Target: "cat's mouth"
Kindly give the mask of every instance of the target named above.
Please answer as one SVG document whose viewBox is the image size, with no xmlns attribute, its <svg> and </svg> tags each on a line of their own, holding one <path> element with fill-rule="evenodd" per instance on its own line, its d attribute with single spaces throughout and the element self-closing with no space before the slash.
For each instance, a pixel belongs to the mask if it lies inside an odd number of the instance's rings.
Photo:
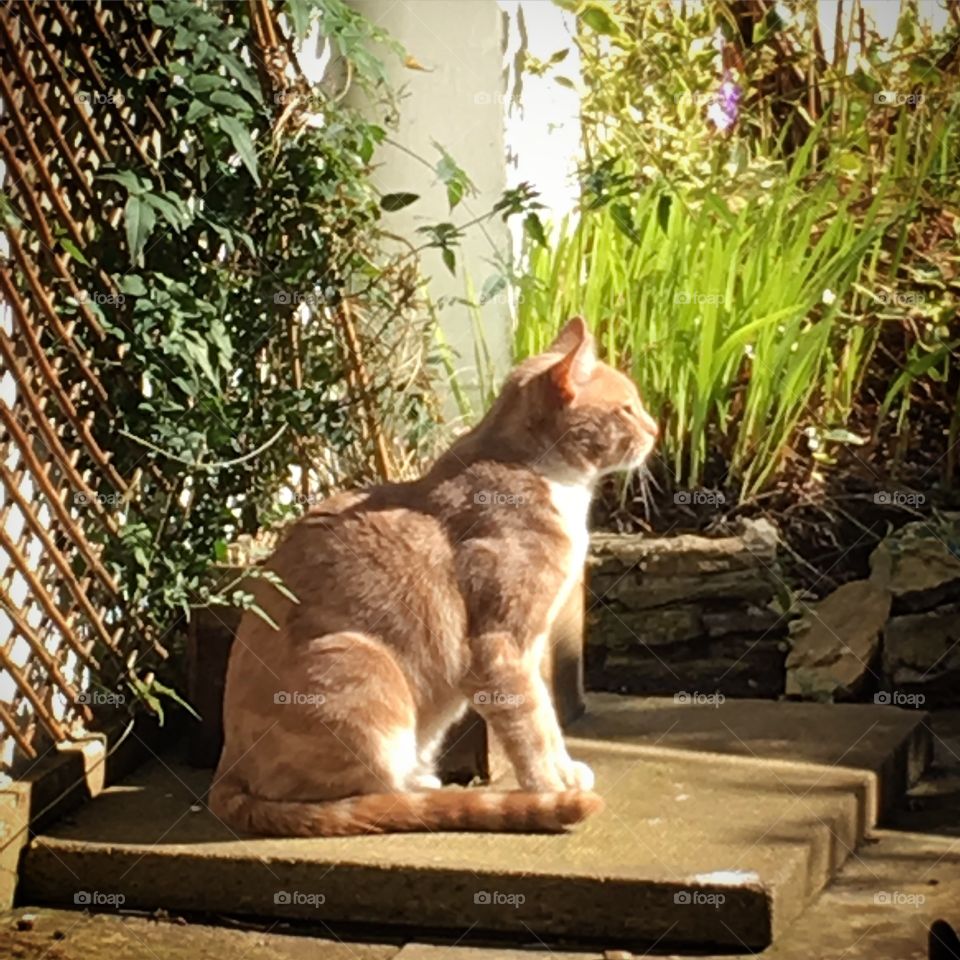
<svg viewBox="0 0 960 960">
<path fill-rule="evenodd" d="M 646 462 L 654 446 L 653 438 L 642 441 L 626 451 L 627 455 L 624 459 L 612 466 L 606 468 L 602 473 L 606 474 L 613 473 L 642 471 L 646 469 Z"/>
<path fill-rule="evenodd" d="M 647 460 L 655 445 L 655 435 L 649 434 L 644 437 L 635 445 L 633 455 L 626 469 L 633 471 L 643 468 Z"/>
</svg>

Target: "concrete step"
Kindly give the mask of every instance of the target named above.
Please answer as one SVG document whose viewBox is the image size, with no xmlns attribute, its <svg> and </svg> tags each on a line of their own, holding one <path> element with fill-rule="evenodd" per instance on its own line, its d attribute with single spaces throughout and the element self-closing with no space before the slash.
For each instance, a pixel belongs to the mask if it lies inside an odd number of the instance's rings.
<svg viewBox="0 0 960 960">
<path fill-rule="evenodd" d="M 927 960 L 929 931 L 934 922 L 945 918 L 960 929 L 960 845 L 951 837 L 881 830 L 873 833 L 868 844 L 849 859 L 832 883 L 798 921 L 781 934 L 777 942 L 762 954 L 763 960 Z M 410 943 L 396 955 L 396 960 L 560 960 L 630 960 L 630 953 L 598 950 L 558 954 L 541 944 L 539 949 L 520 948 L 519 942 L 512 948 L 472 946 L 469 936 L 459 945 Z M 698 960 L 748 960 L 756 954 L 738 951 L 734 954 L 700 955 Z"/>
<path fill-rule="evenodd" d="M 697 948 L 757 949 L 765 947 L 798 916 L 922 770 L 931 744 L 922 714 L 890 707 L 729 701 L 716 705 L 596 694 L 588 698 L 587 714 L 570 729 L 572 753 L 592 764 L 608 806 L 601 815 L 566 836 L 452 834 L 288 840 L 238 838 L 200 805 L 210 776 L 162 756 L 30 844 L 23 861 L 21 901 L 102 909 L 116 907 L 291 918 L 321 924 L 358 923 L 462 933 L 468 931 L 521 936 L 525 941 L 597 943 L 641 947 L 654 943 Z"/>
<path fill-rule="evenodd" d="M 595 949 L 557 952 L 528 933 L 506 938 L 494 947 L 476 930 L 433 944 L 416 942 L 418 932 L 410 931 L 411 942 L 377 943 L 375 930 L 343 940 L 332 929 L 310 929 L 273 920 L 230 927 L 185 922 L 179 917 L 90 915 L 78 910 L 28 906 L 0 915 L 0 957 L 16 957 L 22 960 L 152 960 L 219 960 L 231 956 L 248 960 L 534 960 L 627 960 L 632 954 L 600 946 Z M 960 847 L 952 837 L 879 830 L 845 865 L 821 897 L 761 956 L 770 960 L 927 960 L 928 931 L 934 921 L 945 918 L 960 927 Z M 699 960 L 748 960 L 756 954 L 739 951 L 712 956 L 701 955 Z"/>
<path fill-rule="evenodd" d="M 178 917 L 90 914 L 80 910 L 25 906 L 0 915 L 0 958 L 20 960 L 224 960 L 229 957 L 238 960 L 391 960 L 402 949 L 400 944 L 357 943 L 330 936 L 292 935 L 263 927 L 250 929 L 188 923 Z"/>
</svg>

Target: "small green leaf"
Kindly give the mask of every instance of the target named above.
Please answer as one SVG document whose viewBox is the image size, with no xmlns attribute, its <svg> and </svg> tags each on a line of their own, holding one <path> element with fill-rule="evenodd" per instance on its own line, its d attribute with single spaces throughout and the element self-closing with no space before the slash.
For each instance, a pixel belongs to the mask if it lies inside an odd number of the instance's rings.
<svg viewBox="0 0 960 960">
<path fill-rule="evenodd" d="M 672 197 L 668 194 L 662 194 L 658 200 L 657 209 L 657 219 L 659 227 L 663 233 L 667 233 L 669 225 L 670 213 L 672 202 Z"/>
<path fill-rule="evenodd" d="M 295 604 L 300 604 L 299 598 L 293 593 L 280 576 L 273 571 L 260 567 L 251 568 L 251 575 L 258 575 L 269 583 L 283 596 Z"/>
<path fill-rule="evenodd" d="M 202 116 L 208 115 L 211 111 L 210 106 L 199 100 L 195 99 L 190 102 L 184 120 L 189 126 Z"/>
<path fill-rule="evenodd" d="M 299 39 L 305 37 L 309 30 L 310 24 L 308 4 L 303 0 L 286 0 L 284 11 L 290 19 L 294 32 Z"/>
<path fill-rule="evenodd" d="M 258 104 L 263 102 L 262 94 L 252 79 L 250 70 L 233 54 L 221 51 L 218 56 L 220 61 L 230 75 L 234 77 L 243 89 L 253 97 Z"/>
<path fill-rule="evenodd" d="M 851 76 L 853 83 L 857 88 L 866 93 L 872 95 L 878 93 L 882 88 L 882 84 L 868 71 L 872 70 L 872 66 L 868 62 L 861 59 L 860 64 L 853 72 Z"/>
<path fill-rule="evenodd" d="M 188 711 L 194 717 L 199 721 L 201 718 L 191 705 L 181 697 L 179 693 L 173 689 L 165 685 L 154 679 L 151 684 L 151 690 L 155 693 L 170 699 Z"/>
<path fill-rule="evenodd" d="M 90 263 L 83 254 L 69 238 L 61 236 L 59 239 L 60 244 L 71 257 L 84 265 L 89 267 Z"/>
<path fill-rule="evenodd" d="M 524 220 L 524 230 L 527 235 L 538 244 L 545 247 L 548 245 L 543 227 L 539 217 L 536 213 L 528 213 Z"/>
<path fill-rule="evenodd" d="M 230 136 L 233 145 L 244 165 L 249 171 L 258 187 L 261 182 L 258 174 L 256 154 L 252 140 L 248 131 L 235 117 L 227 116 L 219 116 L 217 121 L 222 130 Z"/>
<path fill-rule="evenodd" d="M 131 194 L 139 194 L 150 188 L 151 185 L 149 181 L 142 181 L 131 171 L 127 170 L 123 170 L 113 173 L 101 174 L 98 179 L 116 182 L 126 187 Z"/>
<path fill-rule="evenodd" d="M 591 2 L 584 7 L 580 14 L 581 18 L 586 25 L 599 34 L 610 36 L 617 36 L 621 33 L 621 29 L 605 5 L 598 2 Z"/>
<path fill-rule="evenodd" d="M 456 162 L 450 154 L 438 143 L 434 143 L 435 148 L 440 151 L 441 157 L 435 168 L 436 173 L 441 182 L 446 185 L 448 202 L 451 210 L 460 202 L 467 191 L 473 189 L 473 185 L 466 173 Z"/>
<path fill-rule="evenodd" d="M 824 440 L 861 446 L 868 442 L 867 438 L 862 437 L 848 430 L 841 428 L 835 428 L 827 431 L 822 435 Z"/>
<path fill-rule="evenodd" d="M 152 207 L 178 232 L 184 224 L 185 217 L 183 211 L 179 210 L 176 203 L 162 196 L 150 193 L 143 195 L 141 199 Z"/>
<path fill-rule="evenodd" d="M 611 217 L 619 230 L 630 239 L 637 243 L 641 242 L 641 238 L 636 231 L 634 227 L 632 212 L 627 204 L 623 203 L 612 204 L 610 211 Z"/>
<path fill-rule="evenodd" d="M 125 208 L 125 222 L 127 245 L 131 260 L 134 264 L 141 264 L 143 251 L 155 224 L 155 215 L 152 208 L 137 196 L 131 194 L 128 198 Z"/>
<path fill-rule="evenodd" d="M 384 195 L 381 199 L 380 205 L 383 210 L 387 212 L 395 212 L 404 208 L 419 200 L 419 194 L 401 192 Z"/>
<path fill-rule="evenodd" d="M 222 76 L 215 74 L 201 74 L 190 76 L 186 87 L 193 93 L 204 93 L 216 90 L 220 90 L 228 85 L 228 81 Z"/>
<path fill-rule="evenodd" d="M 252 115 L 252 108 L 248 101 L 239 95 L 227 90 L 217 90 L 210 95 L 210 102 L 218 105 L 227 107 L 236 112 L 243 115 Z"/>
<path fill-rule="evenodd" d="M 271 618 L 258 604 L 253 603 L 247 608 L 262 620 L 274 630 L 279 630 L 279 626 L 276 621 Z"/>
<path fill-rule="evenodd" d="M 462 181 L 458 179 L 453 179 L 447 185 L 447 196 L 450 210 L 453 210 L 462 199 L 464 192 L 464 186 Z"/>
<path fill-rule="evenodd" d="M 141 277 L 136 274 L 128 274 L 121 278 L 118 285 L 121 292 L 127 295 L 137 297 L 146 296 L 148 291 Z"/>
<path fill-rule="evenodd" d="M 486 303 L 502 291 L 507 286 L 507 278 L 501 274 L 492 274 L 485 282 L 482 287 L 479 300 L 481 304 Z"/>
<path fill-rule="evenodd" d="M 452 275 L 456 276 L 456 259 L 454 251 L 448 247 L 442 248 L 442 258 L 445 265 Z"/>
<path fill-rule="evenodd" d="M 161 27 L 165 27 L 170 25 L 171 21 L 163 4 L 157 3 L 152 3 L 149 8 L 148 15 L 151 21 Z"/>
<path fill-rule="evenodd" d="M 839 154 L 837 158 L 837 166 L 846 173 L 853 174 L 859 173 L 862 168 L 862 160 L 860 155 L 853 151 L 848 150 Z"/>
<path fill-rule="evenodd" d="M 756 26 L 754 31 L 753 44 L 759 44 L 769 36 L 783 29 L 784 23 L 775 7 L 771 7 Z"/>
</svg>

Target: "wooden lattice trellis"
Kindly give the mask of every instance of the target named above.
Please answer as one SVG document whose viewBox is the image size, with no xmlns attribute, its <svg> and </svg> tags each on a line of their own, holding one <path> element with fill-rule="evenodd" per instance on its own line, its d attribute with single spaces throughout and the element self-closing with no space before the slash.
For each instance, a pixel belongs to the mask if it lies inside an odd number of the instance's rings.
<svg viewBox="0 0 960 960">
<path fill-rule="evenodd" d="M 116 506 L 137 491 L 137 468 L 121 477 L 90 425 L 111 418 L 109 395 L 92 362 L 114 351 L 93 307 L 119 292 L 107 272 L 85 263 L 82 251 L 91 236 L 118 229 L 123 210 L 100 200 L 92 184 L 102 164 L 124 167 L 145 158 L 151 138 L 163 135 L 164 115 L 155 103 L 126 104 L 108 87 L 92 53 L 108 53 L 116 67 L 130 77 L 156 63 L 164 33 L 148 19 L 145 4 L 96 0 L 78 2 L 7 0 L 0 7 L 0 162 L 2 166 L 4 234 L 0 277 L 0 497 L 0 722 L 4 731 L 0 770 L 20 767 L 54 744 L 83 734 L 99 702 L 118 696 L 88 691 L 91 677 L 118 676 L 147 642 L 120 608 L 117 583 L 102 563 L 98 544 L 116 533 Z M 250 0 L 247 9 L 263 56 L 258 65 L 276 62 L 278 37 L 271 9 L 264 0 Z M 63 298 L 73 298 L 77 307 L 68 323 L 57 308 Z"/>
</svg>

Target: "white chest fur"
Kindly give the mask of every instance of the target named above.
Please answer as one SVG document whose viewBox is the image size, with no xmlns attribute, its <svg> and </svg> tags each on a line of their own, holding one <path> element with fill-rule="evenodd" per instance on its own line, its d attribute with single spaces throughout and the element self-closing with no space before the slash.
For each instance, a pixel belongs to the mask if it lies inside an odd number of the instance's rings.
<svg viewBox="0 0 960 960">
<path fill-rule="evenodd" d="M 589 538 L 587 524 L 589 507 L 592 499 L 592 491 L 589 487 L 578 484 L 565 484 L 552 481 L 549 484 L 551 501 L 560 518 L 564 530 L 571 543 L 573 556 L 571 558 L 579 567 L 585 561 Z"/>
<path fill-rule="evenodd" d="M 551 501 L 560 518 L 563 529 L 570 542 L 570 551 L 565 560 L 566 574 L 563 586 L 551 607 L 548 624 L 551 624 L 573 586 L 582 574 L 589 544 L 588 521 L 588 514 L 592 496 L 592 488 L 581 484 L 567 484 L 551 481 L 549 485 Z"/>
</svg>

